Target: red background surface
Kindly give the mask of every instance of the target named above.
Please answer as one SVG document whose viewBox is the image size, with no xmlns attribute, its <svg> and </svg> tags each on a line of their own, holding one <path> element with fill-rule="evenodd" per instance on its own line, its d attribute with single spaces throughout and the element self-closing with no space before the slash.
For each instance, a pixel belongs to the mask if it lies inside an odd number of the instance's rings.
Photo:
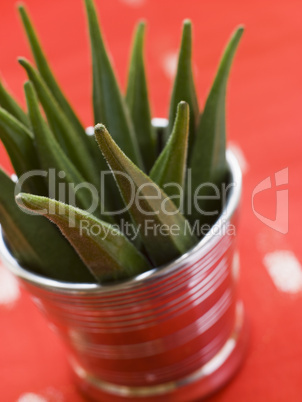
<svg viewBox="0 0 302 402">
<path fill-rule="evenodd" d="M 293 0 L 245 1 L 149 0 L 97 1 L 104 32 L 123 88 L 125 83 L 132 30 L 136 21 L 143 16 L 148 22 L 146 57 L 153 116 L 166 116 L 172 81 L 165 65 L 167 58 L 173 61 L 180 41 L 181 20 L 191 18 L 194 24 L 194 58 L 196 81 L 200 102 L 202 106 L 212 80 L 224 45 L 236 25 L 244 23 L 246 30 L 232 70 L 228 94 L 228 138 L 241 148 L 248 164 L 248 169 L 244 177 L 244 185 L 240 239 L 241 269 L 240 291 L 250 318 L 251 326 L 251 340 L 247 359 L 241 371 L 229 385 L 209 400 L 213 402 L 302 401 L 302 292 L 291 294 L 279 291 L 265 269 L 263 258 L 268 251 L 285 250 L 292 252 L 298 261 L 302 262 L 301 239 L 301 182 L 302 172 L 301 149 L 302 121 L 302 2 Z M 0 400 L 6 402 L 21 401 L 24 394 L 33 393 L 50 402 L 65 401 L 82 401 L 70 382 L 63 347 L 23 290 L 21 297 L 12 305 L 0 305 Z M 26 0 L 27 4 L 55 73 L 86 126 L 92 123 L 91 92 L 91 71 L 87 33 L 82 0 Z M 13 1 L 0 1 L 0 66 L 1 78 L 24 105 L 22 85 L 26 75 L 16 61 L 17 56 L 31 57 Z M 263 179 L 286 167 L 289 167 L 289 232 L 283 235 L 265 226 L 252 212 L 251 195 L 254 187 Z M 255 204 L 259 212 L 271 218 L 275 215 L 275 194 L 273 190 L 259 196 Z M 1 147 L 0 164 L 10 170 L 7 156 Z"/>
</svg>

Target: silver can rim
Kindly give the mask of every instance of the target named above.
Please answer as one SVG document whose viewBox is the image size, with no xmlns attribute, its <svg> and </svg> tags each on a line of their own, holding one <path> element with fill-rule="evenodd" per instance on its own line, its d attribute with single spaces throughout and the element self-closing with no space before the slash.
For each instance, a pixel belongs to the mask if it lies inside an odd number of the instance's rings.
<svg viewBox="0 0 302 402">
<path fill-rule="evenodd" d="M 58 292 L 71 293 L 79 293 L 114 292 L 128 289 L 142 285 L 157 278 L 166 276 L 179 268 L 188 257 L 203 249 L 205 252 L 211 248 L 215 242 L 215 234 L 212 230 L 204 236 L 197 245 L 175 260 L 162 266 L 154 268 L 125 281 L 103 285 L 95 283 L 77 283 L 65 282 L 47 278 L 31 272 L 21 266 L 11 254 L 6 245 L 3 238 L 1 226 L 0 227 L 0 256 L 3 262 L 11 272 L 19 278 L 34 285 Z M 222 212 L 215 224 L 218 231 L 223 229 L 223 226 L 230 221 L 239 204 L 242 190 L 242 173 L 238 162 L 232 151 L 227 150 L 226 157 L 230 172 L 231 177 L 230 182 L 236 185 L 231 186 L 229 196 Z"/>
</svg>

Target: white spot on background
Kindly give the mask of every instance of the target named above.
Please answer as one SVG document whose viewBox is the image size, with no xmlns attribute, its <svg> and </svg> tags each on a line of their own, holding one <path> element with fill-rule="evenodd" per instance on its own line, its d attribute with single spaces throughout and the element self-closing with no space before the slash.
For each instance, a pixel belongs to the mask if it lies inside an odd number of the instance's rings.
<svg viewBox="0 0 302 402">
<path fill-rule="evenodd" d="M 139 6 L 145 3 L 146 0 L 119 0 L 122 2 L 127 4 L 131 6 Z"/>
<path fill-rule="evenodd" d="M 18 399 L 17 402 L 64 402 L 64 397 L 62 393 L 56 389 L 52 387 L 48 387 L 44 392 L 42 392 L 43 395 L 30 392 L 22 394 Z"/>
<path fill-rule="evenodd" d="M 93 136 L 94 134 L 94 127 L 92 126 L 88 126 L 85 130 L 86 134 L 89 136 Z"/>
<path fill-rule="evenodd" d="M 0 306 L 3 305 L 9 307 L 20 297 L 20 292 L 19 287 L 17 281 L 14 277 L 8 270 L 4 268 L 1 262 L 0 263 Z"/>
<path fill-rule="evenodd" d="M 11 177 L 12 181 L 15 183 L 17 183 L 18 179 L 17 175 L 16 174 L 12 174 Z"/>
<path fill-rule="evenodd" d="M 281 250 L 269 253 L 265 255 L 263 261 L 265 266 L 277 289 L 283 292 L 294 294 L 297 293 L 302 292 L 302 269 L 301 265 L 293 252 L 286 250 Z"/>
<path fill-rule="evenodd" d="M 65 399 L 62 393 L 56 389 L 52 387 L 49 387 L 43 392 L 44 396 L 33 392 L 28 392 L 24 394 L 23 394 L 18 398 L 17 402 L 64 402 Z"/>
<path fill-rule="evenodd" d="M 20 396 L 17 402 L 47 402 L 47 401 L 43 396 L 33 393 L 27 393 Z"/>
<path fill-rule="evenodd" d="M 243 152 L 239 145 L 233 142 L 230 142 L 228 148 L 233 152 L 236 157 L 241 168 L 243 174 L 245 174 L 249 169 L 249 165 Z"/>
<path fill-rule="evenodd" d="M 176 52 L 174 53 L 170 53 L 165 55 L 163 59 L 163 68 L 167 76 L 172 79 L 174 78 L 176 73 L 177 67 L 178 57 L 178 53 Z"/>
<path fill-rule="evenodd" d="M 48 387 L 43 394 L 45 395 L 47 402 L 63 402 L 65 399 L 61 391 L 58 390 L 52 387 Z"/>
</svg>

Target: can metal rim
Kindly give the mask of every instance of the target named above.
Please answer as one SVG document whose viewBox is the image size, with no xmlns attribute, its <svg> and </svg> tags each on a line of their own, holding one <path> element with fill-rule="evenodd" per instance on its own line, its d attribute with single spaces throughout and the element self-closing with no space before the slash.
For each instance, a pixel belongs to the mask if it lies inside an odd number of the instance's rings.
<svg viewBox="0 0 302 402">
<path fill-rule="evenodd" d="M 1 228 L 0 226 L 0 255 L 3 261 L 13 274 L 25 281 L 37 286 L 58 292 L 69 293 L 85 293 L 114 292 L 127 289 L 141 285 L 160 277 L 168 276 L 182 265 L 189 256 L 194 254 L 202 249 L 206 252 L 215 244 L 215 234 L 212 230 L 206 234 L 197 245 L 177 259 L 165 265 L 158 267 L 125 281 L 117 283 L 104 285 L 87 283 L 76 283 L 64 282 L 51 279 L 32 273 L 20 266 L 7 248 L 4 241 Z M 227 162 L 229 166 L 231 178 L 230 182 L 236 185 L 231 186 L 229 196 L 222 212 L 215 224 L 216 230 L 222 230 L 225 223 L 229 222 L 237 208 L 241 197 L 242 185 L 242 176 L 240 167 L 236 158 L 230 150 L 227 150 L 226 155 Z"/>
</svg>

